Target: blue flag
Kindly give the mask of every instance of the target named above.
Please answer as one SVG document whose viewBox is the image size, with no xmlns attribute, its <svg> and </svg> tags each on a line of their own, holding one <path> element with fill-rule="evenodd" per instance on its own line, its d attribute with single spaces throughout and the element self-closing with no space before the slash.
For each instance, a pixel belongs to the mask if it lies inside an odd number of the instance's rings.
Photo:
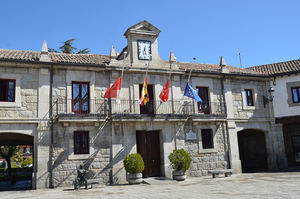
<svg viewBox="0 0 300 199">
<path fill-rule="evenodd" d="M 198 92 L 198 88 L 197 90 L 193 89 L 189 83 L 187 83 L 185 90 L 184 96 L 186 96 L 192 98 L 197 102 L 202 102 L 202 99 L 199 97 Z"/>
</svg>

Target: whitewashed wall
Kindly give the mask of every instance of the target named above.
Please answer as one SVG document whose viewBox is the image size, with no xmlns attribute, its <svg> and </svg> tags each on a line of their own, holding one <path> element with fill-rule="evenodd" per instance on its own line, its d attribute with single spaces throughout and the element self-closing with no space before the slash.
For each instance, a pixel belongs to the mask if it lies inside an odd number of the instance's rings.
<svg viewBox="0 0 300 199">
<path fill-rule="evenodd" d="M 299 87 L 300 85 L 300 75 L 294 75 L 290 76 L 278 77 L 276 79 L 276 84 L 274 87 L 275 90 L 274 95 L 273 103 L 274 107 L 274 111 L 275 117 L 282 117 L 289 116 L 300 115 L 300 103 L 299 106 L 289 106 L 288 101 L 288 92 L 291 92 L 291 89 L 287 90 L 287 88 L 286 84 L 290 82 L 299 82 Z"/>
</svg>

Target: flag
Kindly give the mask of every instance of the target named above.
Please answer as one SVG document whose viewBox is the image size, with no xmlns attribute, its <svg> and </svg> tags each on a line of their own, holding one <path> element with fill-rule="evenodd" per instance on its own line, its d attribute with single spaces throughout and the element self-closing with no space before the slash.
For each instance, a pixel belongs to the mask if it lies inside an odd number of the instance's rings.
<svg viewBox="0 0 300 199">
<path fill-rule="evenodd" d="M 117 98 L 117 91 L 121 89 L 121 85 L 122 77 L 121 75 L 114 83 L 105 93 L 104 98 Z"/>
<path fill-rule="evenodd" d="M 197 90 L 193 89 L 189 83 L 188 81 L 187 83 L 184 95 L 185 96 L 192 98 L 197 102 L 202 102 L 202 99 L 199 97 L 198 92 L 198 88 Z"/>
<path fill-rule="evenodd" d="M 159 97 L 163 102 L 166 102 L 168 100 L 169 90 L 169 80 L 168 80 L 160 94 Z"/>
<path fill-rule="evenodd" d="M 148 101 L 149 103 L 149 97 L 147 87 L 147 77 L 146 75 L 142 90 L 141 95 L 140 102 L 141 100 L 141 106 L 143 106 L 147 104 Z"/>
</svg>

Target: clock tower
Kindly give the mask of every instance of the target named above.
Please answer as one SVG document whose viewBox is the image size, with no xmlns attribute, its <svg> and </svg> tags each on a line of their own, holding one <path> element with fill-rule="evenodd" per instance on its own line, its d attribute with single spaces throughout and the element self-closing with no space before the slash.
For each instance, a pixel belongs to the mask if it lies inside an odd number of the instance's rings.
<svg viewBox="0 0 300 199">
<path fill-rule="evenodd" d="M 157 28 L 145 20 L 144 20 L 128 28 L 124 34 L 127 39 L 127 52 L 128 56 L 126 61 L 128 61 L 132 67 L 144 67 L 149 61 L 149 67 L 160 67 L 162 61 L 160 58 L 158 51 L 158 43 L 157 39 L 161 31 Z"/>
</svg>

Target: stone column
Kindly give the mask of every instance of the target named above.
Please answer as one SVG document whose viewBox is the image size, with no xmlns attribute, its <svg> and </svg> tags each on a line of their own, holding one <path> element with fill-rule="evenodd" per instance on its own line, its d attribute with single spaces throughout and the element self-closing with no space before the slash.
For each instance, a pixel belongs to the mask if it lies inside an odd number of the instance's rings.
<svg viewBox="0 0 300 199">
<path fill-rule="evenodd" d="M 50 107 L 49 106 L 49 101 L 50 83 L 50 74 L 48 68 L 41 68 L 39 71 L 39 79 L 38 98 L 38 117 L 41 118 L 45 118 L 45 119 L 49 118 L 49 115 L 47 115 L 48 112 Z"/>
<path fill-rule="evenodd" d="M 229 79 L 224 80 L 224 87 L 225 99 L 227 111 L 227 118 L 228 128 L 230 153 L 230 157 L 232 168 L 234 171 L 234 173 L 241 173 L 241 163 L 239 155 L 238 141 L 237 134 L 236 125 L 234 121 L 233 99 L 232 94 L 231 87 L 231 83 Z"/>
<path fill-rule="evenodd" d="M 276 124 L 273 122 L 271 122 L 270 127 L 270 132 L 268 133 L 267 134 L 266 138 L 268 158 L 268 168 L 271 170 L 279 170 L 288 167 L 286 158 L 285 151 L 284 139 L 282 129 L 282 124 Z"/>
<path fill-rule="evenodd" d="M 37 137 L 36 135 L 34 141 L 35 149 L 34 156 L 36 163 L 35 161 L 36 167 L 35 165 L 36 173 L 36 177 L 35 175 L 36 183 L 36 187 L 34 187 L 38 189 L 41 188 L 49 188 L 49 154 L 50 132 L 47 126 L 47 123 L 41 123 L 38 125 L 37 132 Z"/>
</svg>

